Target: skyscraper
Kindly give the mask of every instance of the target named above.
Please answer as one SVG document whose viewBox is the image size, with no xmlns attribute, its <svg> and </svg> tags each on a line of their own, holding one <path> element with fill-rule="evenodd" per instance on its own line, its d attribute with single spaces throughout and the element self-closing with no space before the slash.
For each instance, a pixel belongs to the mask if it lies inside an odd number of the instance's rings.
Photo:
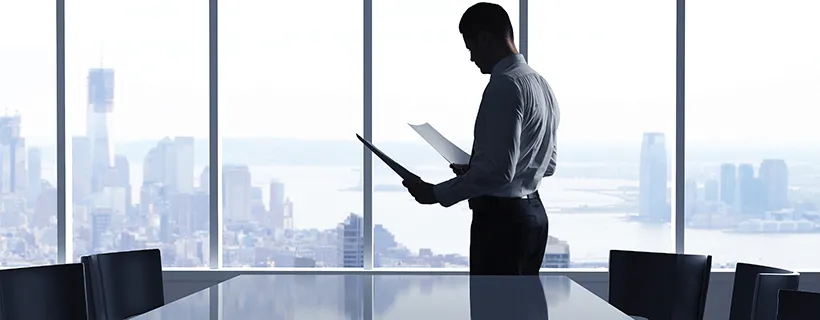
<svg viewBox="0 0 820 320">
<path fill-rule="evenodd" d="M 90 178 L 92 169 L 91 158 L 91 144 L 89 138 L 82 136 L 72 137 L 72 198 L 75 205 L 85 204 L 92 191 L 91 180 Z"/>
<path fill-rule="evenodd" d="M 42 167 L 42 155 L 40 150 L 36 148 L 33 148 L 28 151 L 27 186 L 27 197 L 29 202 L 31 203 L 35 202 L 40 194 L 42 187 Z"/>
<path fill-rule="evenodd" d="M 25 178 L 25 141 L 20 135 L 21 117 L 18 113 L 12 116 L 4 116 L 0 117 L 0 193 L 12 193 L 23 190 L 26 183 Z"/>
<path fill-rule="evenodd" d="M 667 151 L 665 147 L 665 139 L 663 133 L 644 133 L 643 137 L 640 160 L 639 187 L 639 197 L 640 201 L 639 214 L 642 217 L 652 218 L 654 220 L 670 220 L 669 209 L 667 202 L 667 170 L 668 166 L 667 161 Z"/>
<path fill-rule="evenodd" d="M 788 169 L 785 161 L 781 159 L 767 159 L 762 161 L 759 170 L 759 178 L 761 182 L 767 210 L 777 210 L 789 207 L 788 194 Z"/>
<path fill-rule="evenodd" d="M 339 264 L 343 267 L 362 268 L 364 264 L 363 218 L 357 214 L 351 213 L 342 224 L 341 222 L 337 228 L 339 239 L 338 243 L 339 249 Z"/>
<path fill-rule="evenodd" d="M 269 212 L 272 222 L 272 226 L 277 229 L 284 228 L 285 184 L 275 180 L 270 182 L 269 187 Z"/>
<path fill-rule="evenodd" d="M 174 140 L 176 163 L 175 168 L 175 178 L 176 192 L 188 194 L 192 194 L 194 190 L 193 178 L 194 174 L 194 137 L 176 137 Z"/>
<path fill-rule="evenodd" d="M 251 221 L 252 192 L 251 179 L 251 174 L 248 166 L 223 165 L 222 179 L 223 213 L 226 220 L 237 221 Z"/>
<path fill-rule="evenodd" d="M 143 183 L 159 183 L 170 189 L 171 194 L 176 190 L 176 166 L 175 147 L 174 143 L 171 139 L 166 137 L 159 141 L 156 146 L 147 153 L 143 162 Z"/>
<path fill-rule="evenodd" d="M 101 191 L 104 186 L 105 178 L 110 166 L 110 160 L 111 154 L 108 127 L 108 114 L 112 112 L 114 100 L 114 69 L 93 68 L 88 71 L 88 93 L 87 124 L 87 136 L 90 142 L 91 166 L 91 191 L 95 193 Z"/>
<path fill-rule="evenodd" d="M 737 192 L 736 188 L 737 182 L 736 174 L 737 172 L 736 166 L 733 164 L 726 163 L 721 165 L 720 170 L 720 200 L 725 203 L 729 205 L 735 205 L 735 200 Z"/>
<path fill-rule="evenodd" d="M 754 214 L 761 213 L 762 209 L 758 204 L 762 201 L 758 197 L 763 196 L 760 192 L 762 188 L 755 176 L 755 172 L 754 168 L 751 164 L 745 163 L 738 166 L 737 177 L 737 189 L 736 206 L 740 213 L 745 214 Z"/>
</svg>

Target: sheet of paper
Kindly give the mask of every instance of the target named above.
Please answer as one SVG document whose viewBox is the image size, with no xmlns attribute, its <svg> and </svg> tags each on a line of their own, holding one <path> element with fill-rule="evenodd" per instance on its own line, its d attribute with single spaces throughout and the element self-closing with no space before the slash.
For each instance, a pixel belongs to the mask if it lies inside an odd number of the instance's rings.
<svg viewBox="0 0 820 320">
<path fill-rule="evenodd" d="M 407 124 L 412 128 L 442 156 L 452 164 L 468 164 L 470 159 L 470 155 L 440 134 L 437 130 L 427 123 L 418 125 Z"/>
<path fill-rule="evenodd" d="M 419 177 L 408 170 L 399 164 L 376 147 L 370 142 L 366 140 L 362 137 L 356 133 L 356 137 L 369 149 L 404 180 L 409 180 L 420 179 Z"/>
</svg>

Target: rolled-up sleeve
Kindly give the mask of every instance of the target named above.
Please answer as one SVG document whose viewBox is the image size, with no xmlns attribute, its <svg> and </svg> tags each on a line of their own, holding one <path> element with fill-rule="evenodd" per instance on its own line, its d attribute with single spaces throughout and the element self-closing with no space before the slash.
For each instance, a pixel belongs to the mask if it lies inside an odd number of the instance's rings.
<svg viewBox="0 0 820 320">
<path fill-rule="evenodd" d="M 553 146 L 553 150 L 552 154 L 550 158 L 549 164 L 546 170 L 544 175 L 545 177 L 549 177 L 553 176 L 557 167 L 557 144 Z M 545 139 L 545 141 L 549 141 L 549 139 Z"/>
<path fill-rule="evenodd" d="M 514 178 L 519 155 L 523 115 L 523 103 L 520 89 L 513 79 L 506 77 L 492 78 L 485 91 L 475 125 L 474 150 L 469 170 L 464 174 L 434 186 L 434 192 L 440 204 L 445 207 L 451 206 L 461 201 L 490 193 L 510 183 Z"/>
</svg>

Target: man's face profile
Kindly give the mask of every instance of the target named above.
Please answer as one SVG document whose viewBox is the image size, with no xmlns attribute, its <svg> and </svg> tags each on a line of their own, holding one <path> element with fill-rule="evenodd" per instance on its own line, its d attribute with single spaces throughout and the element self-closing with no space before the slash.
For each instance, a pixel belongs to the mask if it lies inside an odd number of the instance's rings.
<svg viewBox="0 0 820 320">
<path fill-rule="evenodd" d="M 489 48 L 489 40 L 486 35 L 481 34 L 471 37 L 463 36 L 466 48 L 470 51 L 470 60 L 475 63 L 480 70 L 482 74 L 490 74 L 492 66 L 489 66 L 488 58 Z"/>
</svg>

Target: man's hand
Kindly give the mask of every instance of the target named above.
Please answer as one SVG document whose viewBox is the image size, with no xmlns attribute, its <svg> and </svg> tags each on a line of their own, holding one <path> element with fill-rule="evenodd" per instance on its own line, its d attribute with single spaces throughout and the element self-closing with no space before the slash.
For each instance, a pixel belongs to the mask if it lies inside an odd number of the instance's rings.
<svg viewBox="0 0 820 320">
<path fill-rule="evenodd" d="M 402 184 L 407 188 L 409 192 L 415 199 L 418 203 L 423 204 L 433 204 L 438 203 L 433 190 L 433 185 L 424 181 L 420 180 L 404 180 Z"/>
<path fill-rule="evenodd" d="M 469 170 L 469 165 L 463 164 L 450 164 L 450 167 L 457 176 L 463 175 L 465 173 Z"/>
</svg>

